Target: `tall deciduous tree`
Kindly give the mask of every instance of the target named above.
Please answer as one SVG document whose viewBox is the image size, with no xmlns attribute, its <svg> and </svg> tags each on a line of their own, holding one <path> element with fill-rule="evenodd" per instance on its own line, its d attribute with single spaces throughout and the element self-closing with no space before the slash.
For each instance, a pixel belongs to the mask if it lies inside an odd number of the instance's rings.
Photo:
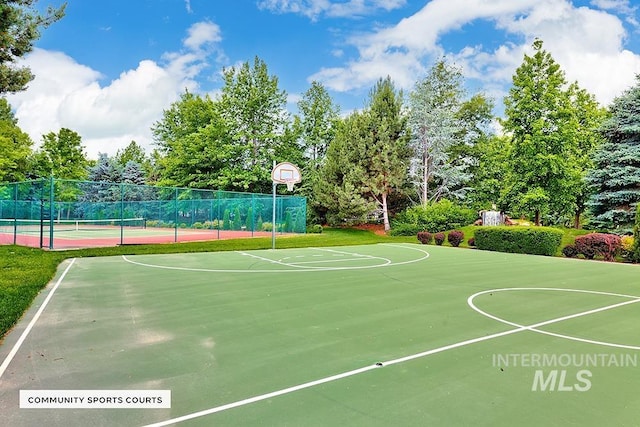
<svg viewBox="0 0 640 427">
<path fill-rule="evenodd" d="M 339 117 L 339 109 L 334 103 L 326 88 L 320 83 L 314 81 L 298 103 L 299 115 L 294 118 L 294 127 L 299 129 L 301 145 L 305 158 L 302 165 L 304 178 L 297 192 L 307 197 L 308 202 L 307 217 L 312 223 L 322 223 L 326 214 L 326 208 L 317 198 L 314 189 L 319 179 L 319 172 L 326 156 L 329 145 L 334 138 Z"/>
<path fill-rule="evenodd" d="M 325 156 L 327 148 L 335 133 L 334 126 L 339 114 L 339 109 L 334 103 L 326 88 L 320 83 L 313 81 L 310 88 L 305 92 L 302 98 L 298 103 L 298 107 L 300 112 L 300 120 L 302 144 L 306 155 L 309 156 L 310 164 L 315 170 Z"/>
<path fill-rule="evenodd" d="M 33 143 L 28 135 L 19 128 L 17 124 L 17 120 L 13 114 L 10 106 L 4 98 L 0 98 L 0 154 L 0 182 L 9 181 L 20 181 L 30 177 L 30 159 L 32 152 L 31 147 Z"/>
<path fill-rule="evenodd" d="M 635 85 L 616 98 L 610 107 L 611 117 L 604 121 L 600 129 L 605 141 L 598 149 L 594 157 L 594 168 L 588 173 L 588 180 L 594 190 L 594 194 L 590 200 L 590 210 L 593 216 L 591 226 L 598 229 L 619 230 L 631 230 L 634 222 L 635 208 L 640 202 L 640 76 L 637 76 Z"/>
<path fill-rule="evenodd" d="M 240 154 L 241 149 L 232 145 L 227 125 L 221 114 L 219 104 L 208 97 L 202 97 L 186 92 L 179 101 L 174 102 L 169 109 L 165 110 L 162 119 L 156 123 L 152 129 L 161 157 L 156 155 L 153 163 L 158 163 L 161 185 L 232 190 L 241 185 L 242 178 L 236 178 L 236 171 L 242 167 Z"/>
<path fill-rule="evenodd" d="M 447 195 L 470 177 L 465 173 L 466 165 L 452 162 L 450 151 L 457 142 L 456 135 L 464 131 L 464 125 L 458 116 L 464 94 L 461 70 L 441 60 L 432 67 L 426 77 L 418 82 L 409 96 L 410 111 L 408 125 L 411 132 L 411 146 L 414 152 L 412 163 L 412 174 L 414 183 L 420 202 L 424 205 L 431 201 Z"/>
<path fill-rule="evenodd" d="M 567 83 L 564 73 L 549 53 L 543 49 L 541 40 L 536 40 L 533 45 L 535 52 L 533 56 L 525 55 L 524 60 L 513 77 L 513 85 L 505 101 L 505 119 L 502 126 L 512 137 L 512 148 L 508 163 L 510 170 L 507 180 L 507 189 L 502 203 L 517 211 L 533 214 L 536 225 L 540 224 L 542 214 L 563 214 L 570 210 L 575 199 L 574 194 L 576 177 L 573 157 L 575 140 L 575 124 L 569 96 L 566 89 Z"/>
<path fill-rule="evenodd" d="M 594 95 L 581 88 L 574 82 L 568 89 L 569 98 L 573 109 L 573 114 L 575 125 L 575 131 L 572 158 L 572 165 L 575 169 L 574 178 L 573 226 L 577 229 L 581 227 L 581 216 L 587 210 L 588 201 L 592 194 L 593 189 L 589 184 L 587 178 L 588 171 L 594 166 L 594 158 L 596 150 L 603 144 L 604 140 L 599 130 L 608 116 L 607 110 L 599 105 Z"/>
<path fill-rule="evenodd" d="M 45 28 L 63 17 L 66 4 L 57 9 L 49 7 L 44 15 L 39 13 L 35 8 L 36 0 L 3 0 L 0 6 L 0 93 L 12 93 L 24 90 L 26 86 L 34 77 L 28 67 L 21 67 L 16 64 L 17 60 L 32 51 L 34 42 L 40 37 L 40 29 Z"/>
<path fill-rule="evenodd" d="M 278 78 L 269 74 L 266 63 L 256 56 L 252 67 L 247 61 L 239 67 L 233 67 L 224 70 L 224 83 L 220 99 L 222 117 L 227 124 L 234 143 L 243 149 L 242 157 L 239 161 L 245 173 L 238 182 L 245 190 L 258 191 L 267 191 L 271 188 L 270 175 L 273 160 L 290 160 L 280 158 L 279 151 L 285 147 L 281 142 L 288 118 L 285 108 L 286 104 L 286 93 L 278 88 Z"/>
<path fill-rule="evenodd" d="M 58 133 L 51 132 L 43 136 L 43 140 L 42 144 L 34 156 L 35 160 L 35 166 L 39 176 L 44 177 L 54 176 L 54 178 L 75 180 L 87 178 L 87 168 L 89 164 L 84 152 L 81 136 L 74 131 L 63 127 Z"/>
</svg>

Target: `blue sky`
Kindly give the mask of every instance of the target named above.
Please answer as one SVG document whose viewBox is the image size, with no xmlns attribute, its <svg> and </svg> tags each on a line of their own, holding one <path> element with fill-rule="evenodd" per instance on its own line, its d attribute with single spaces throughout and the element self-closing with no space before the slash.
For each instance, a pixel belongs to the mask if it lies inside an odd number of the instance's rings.
<svg viewBox="0 0 640 427">
<path fill-rule="evenodd" d="M 495 99 L 498 113 L 514 72 L 536 37 L 542 38 L 571 81 L 576 80 L 606 105 L 634 82 L 634 76 L 640 72 L 640 16 L 636 3 L 626 0 L 312 0 L 67 0 L 67 15 L 60 21 L 44 31 L 33 52 L 24 60 L 37 76 L 28 91 L 8 97 L 22 126 L 38 145 L 44 133 L 67 127 L 81 133 L 87 153 L 94 158 L 98 152 L 114 153 L 134 139 L 148 149 L 153 147 L 149 128 L 184 90 L 215 96 L 221 86 L 220 69 L 261 58 L 289 96 L 288 110 L 295 113 L 297 101 L 315 79 L 326 86 L 344 114 L 364 106 L 370 89 L 378 78 L 390 75 L 398 87 L 408 92 L 436 60 L 444 56 L 461 67 L 471 91 L 483 91 Z M 39 0 L 40 7 L 60 4 L 59 0 Z"/>
</svg>

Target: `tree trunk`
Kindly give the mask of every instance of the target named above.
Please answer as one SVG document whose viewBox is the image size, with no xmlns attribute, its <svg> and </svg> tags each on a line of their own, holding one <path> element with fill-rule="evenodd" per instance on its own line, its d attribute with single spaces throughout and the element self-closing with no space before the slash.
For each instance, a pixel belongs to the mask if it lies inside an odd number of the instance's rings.
<svg viewBox="0 0 640 427">
<path fill-rule="evenodd" d="M 390 225 L 388 212 L 387 201 L 387 193 L 383 191 L 382 196 L 382 200 L 383 218 L 384 228 L 385 232 L 390 230 Z"/>
<path fill-rule="evenodd" d="M 535 215 L 535 224 L 536 226 L 540 226 L 540 211 L 538 210 L 536 210 Z"/>
<path fill-rule="evenodd" d="M 579 229 L 581 228 L 580 217 L 581 213 L 580 211 L 576 211 L 574 217 L 574 227 L 575 229 Z"/>
<path fill-rule="evenodd" d="M 423 156 L 423 173 L 422 182 L 423 186 L 422 191 L 422 202 L 423 206 L 426 206 L 428 202 L 428 190 L 429 168 L 429 158 L 425 153 Z"/>
</svg>

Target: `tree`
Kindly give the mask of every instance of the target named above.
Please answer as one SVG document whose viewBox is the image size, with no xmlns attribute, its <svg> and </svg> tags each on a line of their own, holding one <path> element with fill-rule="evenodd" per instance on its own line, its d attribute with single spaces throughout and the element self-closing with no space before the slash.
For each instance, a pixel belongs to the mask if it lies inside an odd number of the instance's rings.
<svg viewBox="0 0 640 427">
<path fill-rule="evenodd" d="M 390 194 L 401 187 L 407 175 L 411 152 L 408 146 L 408 136 L 406 126 L 407 120 L 403 112 L 402 100 L 403 96 L 401 92 L 396 91 L 390 77 L 379 80 L 370 94 L 370 106 L 368 112 L 368 125 L 360 142 L 365 144 L 358 147 L 363 171 L 363 186 L 375 201 L 382 213 L 385 232 L 390 229 L 388 198 Z"/>
<path fill-rule="evenodd" d="M 207 97 L 202 97 L 186 92 L 179 101 L 174 102 L 169 109 L 164 111 L 162 120 L 154 124 L 152 129 L 161 157 L 156 154 L 154 163 L 159 163 L 160 184 L 196 188 L 212 188 L 228 190 L 236 189 L 239 185 L 236 171 L 241 167 L 241 148 L 233 146 L 228 127 L 220 112 L 220 104 Z"/>
<path fill-rule="evenodd" d="M 41 146 L 36 152 L 34 156 L 35 166 L 38 176 L 43 177 L 53 176 L 59 179 L 76 180 L 85 179 L 87 175 L 87 168 L 89 163 L 85 156 L 81 136 L 76 132 L 66 128 L 62 128 L 58 133 L 51 132 L 43 136 L 43 141 Z"/>
<path fill-rule="evenodd" d="M 572 164 L 575 140 L 575 124 L 569 96 L 565 88 L 567 84 L 564 73 L 549 53 L 542 49 L 542 41 L 536 40 L 533 45 L 535 52 L 533 56 L 525 55 L 524 60 L 513 77 L 513 85 L 505 99 L 505 119 L 502 124 L 504 128 L 512 137 L 512 146 L 511 153 L 507 161 L 510 172 L 507 177 L 506 191 L 501 204 L 516 211 L 533 213 L 535 224 L 539 226 L 542 214 L 565 214 L 570 210 L 575 199 L 575 168 Z"/>
<path fill-rule="evenodd" d="M 627 231 L 633 228 L 635 209 L 640 201 L 640 76 L 637 76 L 635 85 L 614 100 L 609 110 L 611 115 L 600 127 L 600 131 L 604 139 L 604 143 L 598 148 L 594 156 L 594 167 L 588 172 L 588 181 L 594 191 L 589 203 L 589 209 L 593 217 L 590 223 L 593 228 L 600 229 Z"/>
<path fill-rule="evenodd" d="M 339 108 L 334 103 L 328 92 L 321 83 L 313 81 L 310 88 L 305 92 L 302 98 L 298 103 L 298 107 L 300 112 L 301 129 L 301 136 L 305 153 L 310 158 L 310 165 L 312 169 L 317 169 L 322 160 L 326 154 L 327 148 L 335 133 L 334 125 L 339 115 Z"/>
<path fill-rule="evenodd" d="M 57 9 L 49 7 L 44 15 L 35 10 L 36 0 L 4 0 L 0 8 L 0 94 L 13 93 L 24 90 L 26 86 L 34 77 L 29 68 L 16 65 L 17 60 L 33 50 L 33 44 L 40 36 L 40 30 L 49 26 L 63 17 L 66 4 Z"/>
<path fill-rule="evenodd" d="M 470 177 L 465 173 L 466 165 L 453 163 L 449 152 L 456 143 L 456 135 L 463 131 L 464 125 L 458 116 L 464 94 L 461 70 L 441 60 L 432 67 L 426 77 L 417 83 L 409 96 L 409 105 L 410 109 L 408 124 L 411 134 L 411 146 L 414 152 L 411 171 L 420 202 L 425 205 L 431 200 L 436 200 L 450 193 Z M 451 194 L 456 197 L 461 194 Z"/>
<path fill-rule="evenodd" d="M 280 151 L 288 147 L 281 143 L 283 134 L 288 117 L 285 109 L 286 103 L 286 93 L 278 88 L 278 78 L 269 74 L 266 64 L 256 56 L 252 67 L 247 61 L 239 67 L 232 67 L 223 71 L 224 83 L 220 97 L 221 115 L 227 125 L 234 144 L 241 149 L 241 158 L 237 160 L 243 174 L 235 176 L 236 185 L 241 186 L 243 190 L 266 192 L 271 189 L 270 176 L 273 160 L 281 160 Z"/>
<path fill-rule="evenodd" d="M 314 184 L 314 197 L 312 201 L 316 206 L 311 206 L 317 211 L 321 210 L 328 223 L 332 225 L 338 225 L 365 222 L 368 214 L 375 210 L 375 205 L 365 196 L 361 185 L 363 178 L 362 166 L 359 159 L 360 153 L 354 149 L 354 140 L 362 138 L 363 129 L 367 127 L 367 119 L 364 113 L 356 111 L 338 123 L 335 137 L 328 147 L 325 161 L 321 167 L 318 179 Z"/>
<path fill-rule="evenodd" d="M 573 211 L 574 218 L 573 223 L 574 228 L 579 229 L 581 225 L 581 217 L 587 208 L 588 201 L 592 194 L 592 190 L 586 178 L 588 172 L 593 166 L 594 153 L 604 142 L 599 130 L 608 115 L 607 110 L 600 106 L 593 95 L 582 89 L 574 82 L 567 91 L 573 110 L 576 131 L 574 137 L 575 141 L 571 164 L 575 169 L 574 175 L 575 179 L 573 192 L 574 196 Z"/>
<path fill-rule="evenodd" d="M 17 126 L 17 120 L 14 116 L 8 103 L 4 98 L 0 98 L 0 154 L 0 182 L 9 181 L 21 181 L 29 177 L 31 164 L 30 159 L 32 152 L 31 147 L 33 143 L 28 135 Z"/>
<path fill-rule="evenodd" d="M 294 127 L 298 127 L 303 150 L 305 157 L 305 162 L 301 165 L 304 178 L 298 190 L 299 194 L 306 196 L 308 200 L 307 216 L 312 223 L 321 223 L 325 221 L 326 208 L 316 200 L 316 194 L 313 190 L 318 183 L 320 167 L 324 161 L 328 147 L 335 136 L 337 123 L 339 119 L 339 109 L 333 102 L 329 94 L 322 84 L 314 81 L 298 103 L 299 115 L 294 118 Z"/>
<path fill-rule="evenodd" d="M 408 147 L 408 137 L 406 127 L 406 118 L 403 113 L 402 102 L 402 93 L 396 91 L 391 79 L 387 78 L 379 80 L 370 93 L 369 106 L 361 113 L 354 113 L 346 119 L 337 131 L 335 139 L 329 147 L 326 162 L 323 168 L 323 176 L 318 186 L 324 193 L 324 200 L 330 208 L 329 215 L 336 219 L 359 221 L 365 219 L 366 215 L 377 209 L 382 213 L 385 230 L 389 230 L 389 196 L 401 187 L 406 177 L 411 153 Z"/>
<path fill-rule="evenodd" d="M 148 160 L 144 148 L 139 145 L 136 141 L 131 141 L 128 146 L 123 149 L 120 149 L 116 152 L 115 159 L 117 162 L 124 166 L 130 161 L 133 161 L 142 165 Z"/>
<path fill-rule="evenodd" d="M 101 182 L 118 183 L 122 182 L 122 167 L 113 159 L 105 153 L 99 153 L 99 157 L 95 166 L 89 168 L 88 180 L 94 182 Z"/>
</svg>

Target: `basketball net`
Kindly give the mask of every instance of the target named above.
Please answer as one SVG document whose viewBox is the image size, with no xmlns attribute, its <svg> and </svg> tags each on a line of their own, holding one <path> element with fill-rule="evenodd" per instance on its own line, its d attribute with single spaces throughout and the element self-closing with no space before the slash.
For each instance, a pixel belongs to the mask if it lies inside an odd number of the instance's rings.
<svg viewBox="0 0 640 427">
<path fill-rule="evenodd" d="M 295 183 L 297 183 L 293 180 L 285 180 L 284 183 L 286 184 L 288 191 L 293 191 Z"/>
</svg>

